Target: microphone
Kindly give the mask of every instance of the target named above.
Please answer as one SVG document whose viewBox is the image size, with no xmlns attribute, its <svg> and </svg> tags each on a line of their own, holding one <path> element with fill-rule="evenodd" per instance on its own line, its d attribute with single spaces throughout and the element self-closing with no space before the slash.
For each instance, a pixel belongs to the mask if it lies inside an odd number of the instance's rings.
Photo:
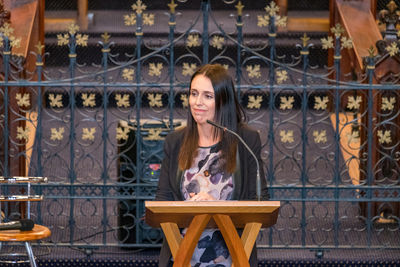
<svg viewBox="0 0 400 267">
<path fill-rule="evenodd" d="M 28 231 L 32 230 L 34 226 L 34 222 L 32 220 L 28 219 L 21 219 L 17 221 L 13 221 L 2 223 L 0 223 L 0 231 L 5 230 L 13 230 Z"/>
<path fill-rule="evenodd" d="M 261 186 L 260 173 L 260 169 L 258 160 L 256 156 L 250 148 L 242 138 L 235 132 L 227 128 L 212 121 L 208 120 L 206 120 L 207 122 L 215 127 L 216 127 L 232 134 L 237 137 L 240 142 L 241 142 L 254 158 L 257 168 L 256 184 L 256 188 L 257 200 L 260 201 L 261 199 Z"/>
</svg>

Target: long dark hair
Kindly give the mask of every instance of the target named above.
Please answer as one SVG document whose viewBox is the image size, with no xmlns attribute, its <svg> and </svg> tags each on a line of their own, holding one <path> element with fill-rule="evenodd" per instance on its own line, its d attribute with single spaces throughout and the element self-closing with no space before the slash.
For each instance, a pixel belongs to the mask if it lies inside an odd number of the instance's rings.
<svg viewBox="0 0 400 267">
<path fill-rule="evenodd" d="M 210 79 L 214 89 L 215 103 L 215 114 L 214 121 L 223 126 L 236 132 L 240 125 L 245 119 L 245 114 L 238 100 L 233 81 L 227 70 L 221 64 L 206 64 L 201 67 L 191 76 L 190 87 L 194 78 L 198 75 L 203 75 Z M 187 127 L 183 130 L 185 131 L 184 138 L 179 155 L 179 169 L 184 170 L 189 169 L 192 165 L 194 159 L 197 155 L 199 137 L 198 135 L 197 124 L 193 117 L 189 108 L 187 123 Z M 222 156 L 226 162 L 224 169 L 229 173 L 233 173 L 236 167 L 237 139 L 232 135 L 214 127 L 213 134 L 215 138 L 221 136 L 221 143 L 220 141 Z"/>
</svg>

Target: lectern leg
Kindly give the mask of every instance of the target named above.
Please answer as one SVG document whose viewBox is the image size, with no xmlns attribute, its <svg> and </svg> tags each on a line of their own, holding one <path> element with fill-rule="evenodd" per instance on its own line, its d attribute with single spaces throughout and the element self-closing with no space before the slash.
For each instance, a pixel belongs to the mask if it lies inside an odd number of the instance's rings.
<svg viewBox="0 0 400 267">
<path fill-rule="evenodd" d="M 173 258 L 175 258 L 177 254 L 180 244 L 183 238 L 182 237 L 178 227 L 177 224 L 173 223 L 160 223 L 161 227 L 164 233 L 165 237 L 167 241 Z"/>
<path fill-rule="evenodd" d="M 235 266 L 246 267 L 250 267 L 249 262 L 244 249 L 242 242 L 232 221 L 230 217 L 227 215 L 215 214 L 217 215 L 213 215 L 213 219 L 217 224 L 223 236 L 232 258 L 232 261 Z"/>
<path fill-rule="evenodd" d="M 203 231 L 207 225 L 212 215 L 206 214 L 201 215 L 196 215 L 191 222 L 181 243 L 180 244 L 179 249 L 175 258 L 174 259 L 174 267 L 189 266 L 193 253 L 200 237 Z"/>
</svg>

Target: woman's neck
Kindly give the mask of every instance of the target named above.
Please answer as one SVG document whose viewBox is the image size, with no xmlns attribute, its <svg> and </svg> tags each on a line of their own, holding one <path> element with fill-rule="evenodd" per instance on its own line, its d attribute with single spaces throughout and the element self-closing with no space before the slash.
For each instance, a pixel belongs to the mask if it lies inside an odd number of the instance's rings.
<svg viewBox="0 0 400 267">
<path fill-rule="evenodd" d="M 199 146 L 204 147 L 208 147 L 214 145 L 220 141 L 219 138 L 214 138 L 214 131 L 213 126 L 209 125 L 198 125 L 199 142 Z"/>
</svg>

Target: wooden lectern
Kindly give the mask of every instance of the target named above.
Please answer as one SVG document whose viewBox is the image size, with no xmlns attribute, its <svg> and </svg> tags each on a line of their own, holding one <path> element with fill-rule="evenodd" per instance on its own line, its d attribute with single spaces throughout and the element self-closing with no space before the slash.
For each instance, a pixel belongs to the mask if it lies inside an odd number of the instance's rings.
<svg viewBox="0 0 400 267">
<path fill-rule="evenodd" d="M 146 213 L 146 223 L 153 227 L 161 227 L 164 233 L 170 248 L 174 261 L 174 266 L 189 266 L 194 250 L 203 231 L 206 227 L 213 228 L 219 228 L 223 236 L 232 258 L 233 265 L 242 267 L 249 266 L 249 258 L 259 232 L 261 228 L 269 227 L 275 224 L 277 219 L 280 205 L 280 201 L 145 201 Z M 184 228 L 188 227 L 186 234 L 183 238 L 178 228 Z M 244 228 L 240 239 L 237 228 Z"/>
</svg>

